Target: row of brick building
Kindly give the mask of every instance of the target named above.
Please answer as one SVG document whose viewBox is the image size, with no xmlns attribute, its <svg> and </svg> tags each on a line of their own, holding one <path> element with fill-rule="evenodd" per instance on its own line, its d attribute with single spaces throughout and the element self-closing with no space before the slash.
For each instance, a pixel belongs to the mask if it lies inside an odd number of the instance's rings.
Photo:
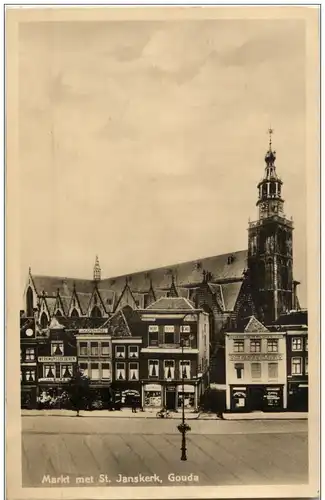
<svg viewBox="0 0 325 500">
<path fill-rule="evenodd" d="M 124 403 L 128 393 L 137 394 L 141 407 L 159 407 L 165 406 L 171 409 L 178 409 L 184 397 L 187 407 L 197 408 L 202 394 L 209 384 L 209 319 L 207 313 L 195 307 L 190 301 L 182 298 L 161 298 L 146 309 L 134 311 L 128 307 L 121 310 L 107 320 L 97 318 L 94 325 L 94 318 L 53 318 L 48 328 L 39 330 L 35 318 L 21 317 L 21 364 L 22 406 L 35 407 L 42 393 L 60 394 L 73 376 L 77 368 L 89 377 L 91 386 L 101 400 L 106 402 L 115 394 L 120 394 Z"/>
</svg>

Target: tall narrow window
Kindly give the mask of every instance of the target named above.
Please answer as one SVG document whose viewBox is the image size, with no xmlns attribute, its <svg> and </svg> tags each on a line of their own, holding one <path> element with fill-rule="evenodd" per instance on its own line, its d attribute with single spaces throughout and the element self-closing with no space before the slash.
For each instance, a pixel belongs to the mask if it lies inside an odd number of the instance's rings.
<svg viewBox="0 0 325 500">
<path fill-rule="evenodd" d="M 302 373 L 302 358 L 300 357 L 293 357 L 291 360 L 291 371 L 292 375 L 301 375 Z"/>
<path fill-rule="evenodd" d="M 233 344 L 233 348 L 234 352 L 244 352 L 244 340 L 234 340 Z"/>
<path fill-rule="evenodd" d="M 268 375 L 269 379 L 277 379 L 278 377 L 278 363 L 268 363 Z"/>
<path fill-rule="evenodd" d="M 292 338 L 292 350 L 295 351 L 302 351 L 302 338 L 297 337 L 293 337 L 295 338 Z"/>
<path fill-rule="evenodd" d="M 79 317 L 79 315 L 78 311 L 74 308 L 71 313 L 71 317 Z"/>
<path fill-rule="evenodd" d="M 164 343 L 167 344 L 174 344 L 175 342 L 175 329 L 174 325 L 168 325 L 164 326 Z"/>
<path fill-rule="evenodd" d="M 125 365 L 125 363 L 118 362 L 117 364 L 116 362 L 116 380 L 126 380 Z"/>
<path fill-rule="evenodd" d="M 79 364 L 80 370 L 83 375 L 88 377 L 88 363 L 81 363 Z"/>
<path fill-rule="evenodd" d="M 34 348 L 26 348 L 25 355 L 25 360 L 28 361 L 34 361 L 35 359 L 35 352 Z"/>
<path fill-rule="evenodd" d="M 164 377 L 166 380 L 171 379 L 169 380 L 174 380 L 175 376 L 175 364 L 174 360 L 164 360 Z"/>
<path fill-rule="evenodd" d="M 235 366 L 236 373 L 237 377 L 237 379 L 242 379 L 243 377 L 244 368 L 244 364 L 242 363 L 236 363 Z"/>
<path fill-rule="evenodd" d="M 102 342 L 101 347 L 101 352 L 103 356 L 109 356 L 110 354 L 110 343 L 108 342 Z"/>
<path fill-rule="evenodd" d="M 191 362 L 187 360 L 183 360 L 181 361 L 180 362 L 180 378 L 189 379 L 191 378 Z"/>
<path fill-rule="evenodd" d="M 110 363 L 103 363 L 102 366 L 102 379 L 111 379 L 111 374 Z"/>
<path fill-rule="evenodd" d="M 40 321 L 42 329 L 46 329 L 48 325 L 48 318 L 45 312 L 44 312 L 41 314 Z"/>
<path fill-rule="evenodd" d="M 148 362 L 149 374 L 149 378 L 158 378 L 159 376 L 159 361 L 157 360 L 149 360 Z"/>
<path fill-rule="evenodd" d="M 99 380 L 100 376 L 99 375 L 99 364 L 97 363 L 91 363 L 91 379 L 94 380 Z"/>
<path fill-rule="evenodd" d="M 50 379 L 54 379 L 55 377 L 55 365 L 44 365 L 44 378 Z"/>
<path fill-rule="evenodd" d="M 35 369 L 29 369 L 25 371 L 25 378 L 26 382 L 34 382 L 35 380 Z"/>
<path fill-rule="evenodd" d="M 257 379 L 261 378 L 261 363 L 251 363 L 251 371 L 252 377 L 253 379 Z"/>
<path fill-rule="evenodd" d="M 92 310 L 91 313 L 91 317 L 96 318 L 101 318 L 102 316 L 101 310 L 100 310 L 98 306 L 95 305 Z"/>
<path fill-rule="evenodd" d="M 267 351 L 270 352 L 278 352 L 278 340 L 276 339 L 268 339 L 267 342 Z"/>
<path fill-rule="evenodd" d="M 84 356 L 86 356 L 88 353 L 88 343 L 86 342 L 80 342 L 79 347 L 79 355 Z"/>
<path fill-rule="evenodd" d="M 98 356 L 99 354 L 99 346 L 98 342 L 91 342 L 90 346 L 91 348 L 91 356 Z"/>
<path fill-rule="evenodd" d="M 33 315 L 33 292 L 30 286 L 27 291 L 26 297 L 26 301 L 27 317 L 32 317 Z"/>
<path fill-rule="evenodd" d="M 135 381 L 139 380 L 139 363 L 135 362 L 133 362 L 129 364 L 129 380 L 131 381 Z"/>
<path fill-rule="evenodd" d="M 61 377 L 64 379 L 68 379 L 72 378 L 73 374 L 73 369 L 72 365 L 62 365 L 61 368 Z"/>
</svg>

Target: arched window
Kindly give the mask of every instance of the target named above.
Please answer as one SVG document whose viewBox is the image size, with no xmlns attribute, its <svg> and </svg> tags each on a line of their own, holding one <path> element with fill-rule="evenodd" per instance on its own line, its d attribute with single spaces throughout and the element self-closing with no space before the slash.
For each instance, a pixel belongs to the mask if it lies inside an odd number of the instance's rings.
<svg viewBox="0 0 325 500">
<path fill-rule="evenodd" d="M 32 317 L 33 315 L 33 306 L 34 308 L 33 301 L 33 292 L 30 286 L 27 291 L 26 298 L 26 307 L 27 317 Z"/>
<path fill-rule="evenodd" d="M 79 315 L 78 311 L 74 308 L 71 313 L 71 317 L 79 317 Z"/>
<path fill-rule="evenodd" d="M 59 310 L 57 310 L 55 314 L 55 316 L 61 317 L 62 315 L 61 311 Z"/>
<path fill-rule="evenodd" d="M 40 321 L 42 329 L 43 329 L 47 328 L 48 324 L 48 318 L 45 312 L 43 312 L 40 318 Z"/>
<path fill-rule="evenodd" d="M 91 313 L 91 317 L 98 318 L 102 317 L 101 311 L 100 311 L 99 307 L 95 305 L 92 310 Z"/>
</svg>

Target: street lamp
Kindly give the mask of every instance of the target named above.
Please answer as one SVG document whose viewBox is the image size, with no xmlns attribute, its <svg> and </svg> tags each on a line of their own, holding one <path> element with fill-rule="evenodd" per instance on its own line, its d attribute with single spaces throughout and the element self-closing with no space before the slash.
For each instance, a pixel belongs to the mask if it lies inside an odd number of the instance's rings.
<svg viewBox="0 0 325 500">
<path fill-rule="evenodd" d="M 189 425 L 185 423 L 185 407 L 184 388 L 185 390 L 184 383 L 184 340 L 182 337 L 181 341 L 182 357 L 182 423 L 178 425 L 178 429 L 181 434 L 182 434 L 181 449 L 181 461 L 186 461 L 187 459 L 186 436 L 186 432 L 190 431 L 190 427 Z"/>
</svg>

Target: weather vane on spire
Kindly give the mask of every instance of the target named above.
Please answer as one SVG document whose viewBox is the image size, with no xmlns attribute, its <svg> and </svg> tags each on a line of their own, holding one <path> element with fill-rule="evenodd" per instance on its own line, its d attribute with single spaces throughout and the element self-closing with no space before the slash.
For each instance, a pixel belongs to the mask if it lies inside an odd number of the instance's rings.
<svg viewBox="0 0 325 500">
<path fill-rule="evenodd" d="M 269 137 L 269 145 L 271 151 L 272 145 L 272 134 L 274 133 L 274 129 L 270 127 L 269 127 L 268 131 Z"/>
</svg>

